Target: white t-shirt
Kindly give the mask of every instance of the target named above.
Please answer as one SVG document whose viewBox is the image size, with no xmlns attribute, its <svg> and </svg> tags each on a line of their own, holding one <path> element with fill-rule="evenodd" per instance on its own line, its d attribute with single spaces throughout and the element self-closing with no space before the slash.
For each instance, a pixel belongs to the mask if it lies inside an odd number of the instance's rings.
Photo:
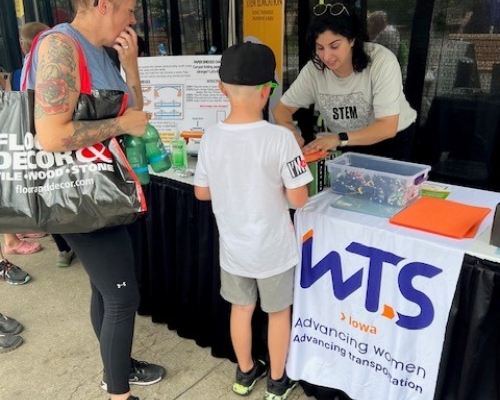
<svg viewBox="0 0 500 400">
<path fill-rule="evenodd" d="M 277 275 L 298 264 L 298 249 L 285 192 L 285 187 L 291 189 L 301 187 L 312 181 L 312 176 L 292 132 L 285 128 L 262 121 L 253 123 L 241 124 L 227 124 L 220 122 L 207 129 L 201 140 L 194 182 L 196 186 L 209 187 L 220 237 L 220 265 L 226 271 L 235 275 L 261 279 Z"/>
<path fill-rule="evenodd" d="M 320 113 L 326 125 L 330 131 L 336 133 L 361 129 L 373 123 L 376 118 L 399 114 L 398 132 L 408 128 L 416 119 L 416 111 L 411 108 L 403 92 L 402 77 L 399 63 L 395 55 L 385 47 L 374 43 L 365 43 L 365 50 L 372 60 L 369 64 L 361 73 L 353 72 L 349 77 L 339 78 L 331 71 L 327 69 L 323 71 L 318 70 L 311 61 L 306 64 L 290 87 L 280 99 L 282 103 L 290 107 L 299 108 L 306 108 L 313 104 Z"/>
</svg>

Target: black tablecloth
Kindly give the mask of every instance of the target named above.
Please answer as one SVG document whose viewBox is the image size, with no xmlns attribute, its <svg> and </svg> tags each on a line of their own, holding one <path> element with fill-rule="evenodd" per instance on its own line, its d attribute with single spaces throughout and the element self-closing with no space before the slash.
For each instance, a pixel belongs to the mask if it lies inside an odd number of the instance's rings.
<svg viewBox="0 0 500 400">
<path fill-rule="evenodd" d="M 140 315 L 151 315 L 153 322 L 166 323 L 169 329 L 176 330 L 179 336 L 192 339 L 200 346 L 205 347 L 210 346 L 212 356 L 236 360 L 230 339 L 229 322 L 230 304 L 223 300 L 219 293 L 220 283 L 218 232 L 210 202 L 200 202 L 195 198 L 193 186 L 188 184 L 152 175 L 150 184 L 145 187 L 148 204 L 148 212 L 129 228 L 137 248 L 136 259 L 141 296 Z M 267 323 L 265 314 L 256 311 L 254 318 L 254 353 L 260 357 L 265 351 L 264 330 Z"/>
<path fill-rule="evenodd" d="M 465 257 L 449 317 L 436 391 L 435 400 L 493 400 L 500 399 L 500 265 L 489 261 L 466 255 Z"/>
<path fill-rule="evenodd" d="M 195 199 L 192 186 L 164 178 L 153 176 L 147 190 L 149 212 L 130 228 L 137 250 L 137 262 L 142 300 L 139 312 L 144 315 L 151 315 L 153 322 L 166 323 L 169 329 L 176 330 L 179 336 L 193 339 L 202 347 L 211 346 L 212 356 L 235 359 L 229 336 L 229 321 L 230 305 L 223 300 L 219 294 L 220 278 L 218 259 L 218 234 L 210 202 L 200 202 Z M 436 393 L 434 400 L 500 400 L 500 265 L 466 255 L 464 261 L 448 322 Z M 267 321 L 264 313 L 256 312 L 254 320 L 254 353 L 260 357 L 266 350 L 265 332 Z M 350 399 L 338 390 L 320 387 L 301 382 L 306 394 L 321 400 L 332 400 L 339 394 L 341 400 Z"/>
</svg>

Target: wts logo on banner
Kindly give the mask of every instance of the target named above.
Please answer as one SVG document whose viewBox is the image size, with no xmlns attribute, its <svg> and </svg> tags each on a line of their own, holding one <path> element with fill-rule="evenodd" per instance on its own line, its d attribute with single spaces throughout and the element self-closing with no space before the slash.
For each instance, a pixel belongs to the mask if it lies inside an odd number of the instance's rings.
<svg viewBox="0 0 500 400">
<path fill-rule="evenodd" d="M 383 268 L 399 267 L 397 286 L 402 296 L 407 300 L 416 304 L 421 310 L 419 314 L 415 316 L 405 315 L 398 312 L 398 320 L 394 322 L 402 328 L 411 329 L 422 329 L 428 327 L 434 319 L 434 306 L 431 299 L 423 292 L 415 288 L 412 283 L 413 279 L 420 277 L 431 279 L 441 273 L 443 269 L 421 262 L 414 262 L 404 263 L 404 258 L 389 252 L 355 242 L 350 243 L 345 250 L 350 253 L 356 254 L 366 259 L 366 266 L 362 267 L 352 275 L 344 280 L 342 269 L 342 262 L 340 254 L 336 251 L 332 251 L 313 267 L 311 259 L 313 243 L 313 232 L 309 231 L 304 237 L 302 248 L 302 259 L 300 284 L 302 288 L 309 288 L 323 276 L 329 273 L 332 283 L 333 295 L 339 300 L 345 300 L 356 291 L 362 289 L 364 280 L 366 284 L 366 294 L 365 309 L 370 312 L 375 313 L 379 311 L 380 304 L 380 293 L 383 276 Z M 389 305 L 384 305 L 383 317 L 394 319 L 394 309 Z"/>
<path fill-rule="evenodd" d="M 386 230 L 329 217 L 318 212 L 307 212 L 307 208 L 298 211 L 295 218 L 297 239 L 301 248 L 301 262 L 296 272 L 292 332 L 287 372 L 292 379 L 299 379 L 318 385 L 342 390 L 355 400 L 433 400 L 448 315 L 463 257 L 464 252 L 421 240 L 412 239 Z"/>
</svg>

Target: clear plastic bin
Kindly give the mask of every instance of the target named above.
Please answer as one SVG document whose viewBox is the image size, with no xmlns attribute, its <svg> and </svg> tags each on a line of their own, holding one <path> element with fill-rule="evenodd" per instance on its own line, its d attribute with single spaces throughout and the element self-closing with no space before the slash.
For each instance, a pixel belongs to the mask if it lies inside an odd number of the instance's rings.
<svg viewBox="0 0 500 400">
<path fill-rule="evenodd" d="M 378 203 L 399 206 L 404 206 L 420 196 L 421 185 L 427 180 L 431 166 L 394 160 L 386 158 L 349 152 L 327 162 L 327 166 L 330 176 L 330 186 L 335 193 L 363 198 Z"/>
</svg>

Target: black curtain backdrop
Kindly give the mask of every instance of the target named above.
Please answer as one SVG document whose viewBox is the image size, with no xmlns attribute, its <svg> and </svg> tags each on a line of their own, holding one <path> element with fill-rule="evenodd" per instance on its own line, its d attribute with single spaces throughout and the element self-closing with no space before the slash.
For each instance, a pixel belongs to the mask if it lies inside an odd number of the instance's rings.
<svg viewBox="0 0 500 400">
<path fill-rule="evenodd" d="M 413 21 L 407 72 L 407 77 L 404 89 L 405 93 L 410 104 L 417 112 L 420 115 L 421 104 L 426 70 L 426 63 L 429 44 L 430 30 L 434 5 L 434 0 L 421 0 L 416 2 L 416 7 Z"/>
<path fill-rule="evenodd" d="M 449 318 L 435 396 L 434 400 L 492 400 L 500 398 L 500 382 L 498 378 L 500 373 L 500 302 L 500 269 L 498 264 L 466 255 L 464 261 L 457 288 L 452 305 Z"/>
<path fill-rule="evenodd" d="M 181 55 L 182 53 L 181 31 L 179 9 L 178 0 L 169 0 L 170 18 L 170 28 L 172 52 L 172 55 Z"/>
</svg>

